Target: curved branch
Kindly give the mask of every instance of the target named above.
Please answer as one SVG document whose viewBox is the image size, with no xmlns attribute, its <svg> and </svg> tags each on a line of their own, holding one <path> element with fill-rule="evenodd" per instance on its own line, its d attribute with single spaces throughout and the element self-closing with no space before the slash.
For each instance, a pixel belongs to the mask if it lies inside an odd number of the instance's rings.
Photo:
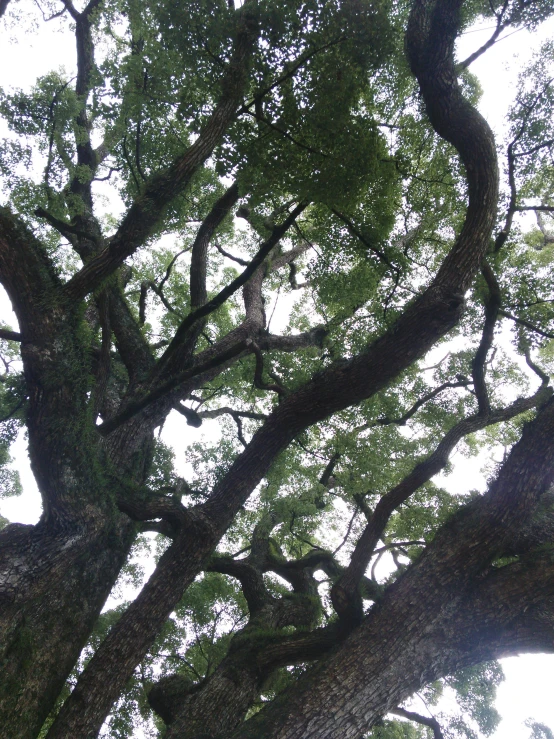
<svg viewBox="0 0 554 739">
<path fill-rule="evenodd" d="M 213 410 L 203 411 L 198 414 L 200 418 L 204 418 L 213 419 L 226 414 L 233 416 L 231 417 L 247 418 L 257 420 L 264 420 L 268 417 L 264 414 L 249 411 L 237 410 L 224 406 Z"/>
<path fill-rule="evenodd" d="M 266 383 L 263 379 L 264 362 L 262 352 L 256 343 L 252 341 L 251 345 L 255 356 L 255 363 L 254 384 L 256 388 L 263 390 L 267 390 L 275 392 L 281 397 L 287 394 L 286 389 L 279 383 Z"/>
<path fill-rule="evenodd" d="M 254 616 L 268 604 L 271 598 L 265 586 L 262 572 L 250 562 L 250 558 L 243 560 L 236 560 L 231 557 L 219 555 L 212 557 L 207 567 L 208 571 L 218 572 L 224 574 L 234 577 L 240 581 L 244 596 L 247 602 L 250 615 Z"/>
<path fill-rule="evenodd" d="M 391 714 L 399 716 L 431 728 L 433 732 L 434 739 L 445 739 L 439 723 L 434 717 L 428 717 L 412 711 L 409 711 L 400 707 L 398 707 L 390 711 Z"/>
<path fill-rule="evenodd" d="M 132 520 L 139 521 L 150 521 L 156 519 L 161 519 L 167 521 L 175 527 L 180 527 L 190 521 L 186 509 L 177 498 L 153 494 L 147 497 L 132 497 L 127 495 L 118 497 L 117 501 L 117 505 L 120 511 L 127 514 Z"/>
<path fill-rule="evenodd" d="M 200 227 L 192 248 L 190 271 L 190 303 L 192 311 L 207 302 L 206 278 L 208 246 L 215 231 L 237 201 L 239 197 L 238 185 L 234 182 L 216 202 Z"/>
<path fill-rule="evenodd" d="M 164 276 L 157 287 L 160 290 L 162 290 L 165 283 L 169 278 L 177 259 L 192 248 L 192 245 L 181 250 L 172 258 L 167 267 Z"/>
<path fill-rule="evenodd" d="M 72 228 L 67 228 L 63 222 L 53 218 L 42 209 L 37 213 L 48 220 L 57 230 L 65 229 L 66 236 L 83 260 L 90 259 L 103 245 L 101 227 L 93 212 L 93 201 L 91 185 L 100 163 L 91 142 L 91 124 L 87 110 L 89 95 L 94 84 L 93 77 L 95 66 L 94 52 L 95 46 L 92 31 L 91 15 L 101 4 L 102 0 L 90 0 L 82 12 L 78 12 L 70 0 L 63 0 L 65 7 L 75 22 L 75 34 L 77 57 L 77 74 L 75 91 L 78 102 L 78 109 L 74 119 L 74 142 L 77 162 L 77 169 L 71 165 L 69 191 L 82 202 L 82 211 L 73 217 L 73 232 L 77 237 L 71 237 Z M 87 171 L 87 177 L 82 176 Z"/>
<path fill-rule="evenodd" d="M 489 292 L 485 305 L 485 320 L 480 343 L 472 363 L 472 374 L 475 394 L 477 398 L 480 415 L 487 416 L 490 412 L 490 406 L 485 379 L 486 358 L 494 340 L 494 329 L 499 313 L 501 301 L 500 288 L 495 276 L 487 262 L 483 261 L 482 272 L 487 284 Z"/>
<path fill-rule="evenodd" d="M 45 316 L 44 305 L 52 303 L 52 297 L 60 292 L 61 284 L 44 247 L 25 224 L 7 208 L 0 206 L 0 281 L 6 290 L 15 311 L 23 335 L 30 340 L 36 335 L 40 335 Z"/>
<path fill-rule="evenodd" d="M 453 58 L 454 45 L 460 20 L 461 0 L 430 2 L 426 0 L 415 0 L 410 17 L 406 39 L 406 46 L 411 68 L 417 78 L 430 120 L 437 133 L 457 149 L 467 172 L 469 202 L 465 223 L 456 244 L 440 268 L 435 282 L 446 281 L 466 284 L 464 276 L 460 281 L 452 271 L 456 262 L 463 271 L 470 270 L 472 279 L 475 266 L 474 260 L 460 260 L 460 252 L 464 251 L 476 258 L 479 265 L 488 245 L 488 239 L 494 225 L 498 194 L 498 169 L 494 137 L 490 128 L 481 115 L 461 93 Z M 469 244 L 476 236 L 481 244 L 476 249 Z M 486 234 L 485 242 L 480 240 Z"/>
</svg>

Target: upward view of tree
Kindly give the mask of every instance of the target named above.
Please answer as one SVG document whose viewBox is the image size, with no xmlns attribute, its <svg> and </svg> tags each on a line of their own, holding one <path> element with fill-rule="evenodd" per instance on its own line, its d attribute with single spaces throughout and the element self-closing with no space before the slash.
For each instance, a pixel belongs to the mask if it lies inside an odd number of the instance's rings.
<svg viewBox="0 0 554 739">
<path fill-rule="evenodd" d="M 49 70 L 40 59 L 34 88 L 0 90 L 1 140 L 0 277 L 20 324 L 0 327 L 0 482 L 4 494 L 19 494 L 21 485 L 9 465 L 9 447 L 23 426 L 43 508 L 36 526 L 0 521 L 0 724 L 3 739 L 91 739 L 96 736 L 180 739 L 322 739 L 359 737 L 473 737 L 495 731 L 494 690 L 502 675 L 495 659 L 523 652 L 554 651 L 554 404 L 548 371 L 554 366 L 554 133 L 553 44 L 544 44 L 522 75 L 502 143 L 475 108 L 480 90 L 470 65 L 509 29 L 535 28 L 554 11 L 549 0 L 261 0 L 229 1 L 42 0 L 34 6 L 0 0 L 1 36 L 35 33 L 38 24 L 49 23 L 75 38 L 75 71 Z M 487 445 L 504 458 L 491 467 L 487 491 L 453 495 L 437 479 L 455 448 L 471 454 Z M 432 718 L 402 706 L 418 690 L 432 703 L 446 686 L 458 699 L 459 711 Z M 492 26 L 490 40 L 465 60 L 455 57 L 455 39 L 479 19 Z M 158 437 L 170 412 L 186 442 L 177 459 Z M 110 592 L 128 593 L 132 583 L 140 587 L 136 599 L 104 610 Z M 139 568 L 148 559 L 154 572 L 145 583 Z M 551 735 L 547 726 L 530 722 L 534 735 Z"/>
</svg>

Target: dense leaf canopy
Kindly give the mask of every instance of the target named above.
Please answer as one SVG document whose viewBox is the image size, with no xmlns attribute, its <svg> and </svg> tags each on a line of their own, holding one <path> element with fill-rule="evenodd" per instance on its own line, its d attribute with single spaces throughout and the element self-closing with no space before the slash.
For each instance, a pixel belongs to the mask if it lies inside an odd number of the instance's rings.
<svg viewBox="0 0 554 739">
<path fill-rule="evenodd" d="M 47 23 L 76 40 L 75 59 L 55 71 L 37 59 L 37 80 L 30 89 L 0 88 L 0 277 L 19 322 L 0 326 L 0 490 L 3 497 L 22 494 L 20 480 L 10 465 L 10 448 L 21 428 L 28 433 L 30 462 L 44 503 L 40 522 L 30 527 L 0 519 L 0 719 L 7 738 L 154 737 L 197 739 L 272 737 L 474 737 L 493 734 L 499 719 L 493 700 L 503 673 L 495 659 L 522 651 L 552 651 L 554 620 L 553 504 L 554 412 L 548 373 L 554 369 L 554 132 L 553 43 L 544 43 L 521 75 L 502 141 L 497 140 L 476 110 L 481 91 L 470 65 L 502 36 L 519 28 L 535 29 L 554 12 L 548 0 L 329 0 L 194 0 L 95 0 L 77 8 L 70 0 L 44 0 L 34 6 L 0 0 L 0 35 L 28 41 Z M 489 490 L 454 492 L 446 477 L 454 448 L 468 457 L 489 449 Z M 490 40 L 464 61 L 453 51 L 457 36 L 477 21 L 492 25 Z M 416 689 L 437 714 L 416 712 L 406 702 Z M 532 736 L 551 736 L 549 728 L 531 720 Z M 433 709 L 445 692 L 455 708 Z"/>
</svg>

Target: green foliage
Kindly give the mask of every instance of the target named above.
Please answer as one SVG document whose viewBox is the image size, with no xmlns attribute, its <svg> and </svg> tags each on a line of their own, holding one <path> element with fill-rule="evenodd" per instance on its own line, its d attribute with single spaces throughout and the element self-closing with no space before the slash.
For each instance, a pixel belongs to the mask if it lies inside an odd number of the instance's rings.
<svg viewBox="0 0 554 739">
<path fill-rule="evenodd" d="M 501 666 L 496 662 L 489 662 L 471 668 L 467 668 L 459 672 L 454 676 L 446 679 L 445 684 L 456 692 L 456 700 L 463 713 L 463 719 L 458 719 L 457 728 L 461 735 L 465 735 L 469 738 L 473 732 L 467 725 L 467 719 L 473 721 L 484 736 L 490 736 L 496 730 L 501 718 L 494 706 L 497 686 L 505 679 Z"/>
<path fill-rule="evenodd" d="M 154 443 L 154 447 L 148 483 L 150 489 L 156 491 L 163 491 L 165 489 L 174 487 L 178 481 L 174 469 L 174 459 L 175 455 L 172 449 L 157 438 Z"/>
<path fill-rule="evenodd" d="M 321 372 L 365 351 L 431 281 L 464 222 L 467 198 L 465 174 L 453 149 L 433 132 L 403 53 L 407 3 L 378 1 L 260 0 L 250 5 L 260 27 L 241 104 L 217 146 L 183 190 L 173 194 L 145 244 L 112 281 L 139 327 L 133 340 L 146 342 L 159 359 L 191 309 L 191 252 L 200 227 L 232 181 L 238 183 L 243 220 L 228 212 L 211 238 L 206 268 L 208 300 L 230 284 L 295 204 L 306 203 L 305 209 L 262 266 L 261 321 L 248 337 L 262 344 L 274 335 L 291 338 L 320 326 L 322 339 L 295 351 L 263 349 L 263 380 L 283 384 L 287 393 L 323 380 Z M 326 418 L 293 439 L 231 523 L 217 551 L 237 561 L 250 555 L 254 530 L 271 519 L 266 557 L 281 564 L 323 551 L 333 558 L 334 574 L 316 568 L 318 580 L 311 595 L 294 593 L 292 585 L 268 567 L 262 575 L 269 604 L 305 605 L 309 616 L 300 625 L 271 628 L 264 612 L 253 617 L 238 579 L 207 570 L 195 579 L 129 683 L 105 728 L 108 737 L 163 736 L 146 700 L 147 689 L 160 675 L 181 674 L 198 692 L 226 655 L 249 648 L 334 619 L 328 595 L 379 501 L 430 455 L 456 422 L 479 411 L 471 377 L 489 291 L 483 278 L 469 291 L 463 320 L 438 347 L 441 356 L 419 359 L 372 398 Z M 0 175 L 7 204 L 35 230 L 62 278 L 70 277 L 81 263 L 70 242 L 92 212 L 98 219 L 106 243 L 120 221 L 119 211 L 130 206 L 197 141 L 221 99 L 236 32 L 236 12 L 226 0 L 156 1 L 121 0 L 100 6 L 91 19 L 96 52 L 86 101 L 76 95 L 74 80 L 64 69 L 43 74 L 30 90 L 0 90 L 0 112 L 8 131 L 0 146 Z M 227 360 L 197 381 L 185 402 L 201 414 L 231 407 L 236 413 L 205 419 L 178 461 L 186 467 L 187 483 L 177 474 L 174 450 L 157 438 L 145 454 L 148 491 L 167 495 L 181 489 L 186 504 L 203 503 L 282 397 L 256 382 L 256 356 L 243 347 L 237 360 Z M 501 251 L 487 256 L 500 284 L 503 310 L 521 319 L 507 339 L 496 334 L 486 367 L 491 407 L 500 408 L 538 385 L 522 359 L 529 348 L 545 370 L 554 370 L 554 221 L 546 209 L 534 228 L 516 224 Z M 531 202 L 553 207 L 554 89 L 551 72 L 554 44 L 548 41 L 523 73 L 509 118 L 514 188 L 518 206 Z M 396 580 L 418 557 L 443 523 L 476 494 L 452 495 L 447 485 L 428 479 L 391 514 L 365 575 L 382 588 Z M 438 705 L 443 694 L 453 690 L 461 713 L 438 714 L 446 738 L 491 736 L 499 720 L 492 702 L 502 675 L 497 663 L 487 663 L 428 686 L 421 692 L 427 705 Z M 0 497 L 20 494 L 19 477 L 10 468 L 9 449 L 25 419 L 26 392 L 16 343 L 1 341 L 0 353 L 6 369 L 0 382 Z M 244 340 L 245 301 L 239 291 L 205 319 L 196 344 L 178 372 L 203 353 Z M 82 352 L 71 366 L 93 414 L 91 393 L 102 345 L 99 292 L 88 300 L 80 337 Z M 462 28 L 501 12 L 508 26 L 533 28 L 552 11 L 551 2 L 490 2 L 464 1 Z M 147 562 L 158 560 L 170 539 L 138 536 L 111 596 L 125 602 L 144 583 Z M 533 411 L 465 438 L 458 448 L 469 458 L 485 447 L 512 446 Z M 129 389 L 141 396 L 143 377 L 131 377 L 119 339 L 111 344 L 108 401 L 117 407 Z M 126 602 L 103 612 L 60 699 L 65 697 L 96 648 L 125 609 Z M 388 717 L 368 735 L 374 739 L 417 739 L 431 736 L 430 728 Z M 301 663 L 272 671 L 252 712 L 294 683 L 308 665 Z M 479 81 L 466 69 L 459 80 L 466 97 L 477 104 L 481 91 Z M 77 159 L 88 134 L 100 160 L 97 172 Z M 63 236 L 35 213 L 39 207 L 70 229 Z M 550 729 L 529 720 L 533 738 L 551 739 Z M 93 209 L 81 194 L 93 177 Z M 282 269 L 277 260 L 293 250 L 296 258 Z M 68 30 L 66 14 L 52 21 Z M 333 473 L 322 479 L 331 459 Z"/>
<path fill-rule="evenodd" d="M 526 726 L 532 730 L 529 736 L 529 739 L 551 739 L 554 735 L 551 729 L 545 725 L 530 718 L 525 721 Z"/>
<path fill-rule="evenodd" d="M 424 727 L 405 721 L 392 720 L 384 719 L 381 725 L 375 727 L 370 734 L 367 735 L 367 739 L 429 739 L 432 734 Z"/>
</svg>

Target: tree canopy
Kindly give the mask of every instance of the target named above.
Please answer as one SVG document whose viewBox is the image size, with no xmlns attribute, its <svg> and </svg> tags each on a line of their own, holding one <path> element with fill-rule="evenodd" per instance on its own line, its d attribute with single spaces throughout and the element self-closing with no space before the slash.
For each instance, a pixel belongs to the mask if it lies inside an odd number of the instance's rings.
<svg viewBox="0 0 554 739">
<path fill-rule="evenodd" d="M 554 367 L 553 43 L 544 43 L 522 74 L 501 142 L 476 109 L 481 91 L 470 65 L 507 32 L 535 28 L 554 12 L 548 0 L 196 0 L 192 2 L 116 0 L 42 0 L 34 6 L 0 0 L 0 35 L 32 34 L 45 22 L 74 37 L 76 59 L 57 71 L 38 59 L 36 83 L 29 89 L 0 88 L 0 278 L 19 323 L 0 325 L 0 487 L 2 495 L 20 495 L 21 483 L 10 465 L 10 448 L 21 428 L 27 432 L 31 465 L 42 499 L 42 516 L 34 526 L 0 520 L 0 723 L 5 739 L 164 737 L 168 739 L 375 739 L 489 736 L 499 723 L 493 700 L 502 674 L 497 658 L 529 651 L 554 651 L 554 405 L 549 373 Z M 469 456 L 500 447 L 504 458 L 490 461 L 487 492 L 453 493 L 438 473 L 448 470 L 454 448 Z M 466 59 L 456 57 L 455 39 L 479 20 L 492 25 L 490 39 Z M 432 707 L 446 690 L 459 707 L 435 716 L 405 706 L 416 690 Z M 160 437 L 169 414 L 180 438 L 177 455 Z M 552 736 L 549 727 L 530 720 L 532 736 Z"/>
</svg>

